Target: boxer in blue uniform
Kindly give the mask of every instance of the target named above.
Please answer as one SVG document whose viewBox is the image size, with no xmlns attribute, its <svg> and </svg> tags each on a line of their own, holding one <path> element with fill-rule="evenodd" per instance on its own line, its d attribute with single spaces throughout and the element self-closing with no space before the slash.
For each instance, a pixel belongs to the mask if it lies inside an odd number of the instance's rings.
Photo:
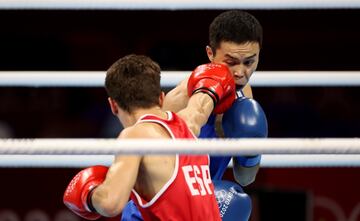
<svg viewBox="0 0 360 221">
<path fill-rule="evenodd" d="M 212 63 L 217 63 L 226 64 L 232 72 L 237 88 L 237 98 L 231 108 L 222 117 L 222 126 L 225 138 L 232 138 L 267 137 L 267 124 L 265 115 L 261 107 L 252 97 L 252 93 L 251 88 L 248 82 L 251 76 L 256 69 L 259 61 L 259 55 L 262 42 L 262 27 L 255 17 L 248 13 L 243 11 L 234 10 L 222 13 L 216 17 L 210 25 L 209 30 L 209 44 L 206 48 L 206 52 L 209 59 Z M 220 192 L 230 194 L 232 190 L 239 194 L 232 194 L 236 200 L 230 201 L 231 206 L 227 205 L 229 209 L 226 210 L 222 217 L 224 221 L 237 221 L 248 220 L 251 212 L 251 200 L 243 191 L 241 187 L 248 185 L 254 181 L 260 165 L 261 155 L 254 156 L 211 156 L 210 161 L 210 172 L 215 184 L 216 193 Z M 163 107 L 166 110 L 170 110 L 176 112 L 186 107 L 188 99 L 187 92 L 187 78 L 166 95 Z M 215 130 L 215 125 L 222 116 L 212 115 L 208 120 L 207 124 L 201 130 L 200 138 L 213 138 L 218 137 Z M 131 200 L 123 211 L 122 221 L 139 220 L 143 220 Z M 228 181 L 221 181 L 225 171 L 231 158 L 233 159 L 233 171 L 236 182 L 240 184 L 233 183 L 229 184 Z M 244 214 L 240 217 L 238 213 Z"/>
</svg>

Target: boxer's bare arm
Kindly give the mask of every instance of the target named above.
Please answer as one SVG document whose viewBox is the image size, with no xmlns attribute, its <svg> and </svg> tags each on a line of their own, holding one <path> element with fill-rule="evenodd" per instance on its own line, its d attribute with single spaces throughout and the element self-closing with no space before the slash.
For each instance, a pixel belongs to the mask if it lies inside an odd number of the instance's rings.
<svg viewBox="0 0 360 221">
<path fill-rule="evenodd" d="M 181 118 L 185 120 L 190 130 L 197 136 L 199 135 L 201 127 L 206 123 L 213 109 L 213 101 L 210 96 L 202 93 L 198 93 L 189 98 L 187 91 L 187 87 L 188 77 L 173 89 L 166 94 L 163 104 L 162 109 L 165 110 L 169 110 L 177 113 Z"/>
<path fill-rule="evenodd" d="M 212 112 L 214 107 L 214 103 L 211 97 L 208 95 L 204 93 L 196 93 L 190 97 L 188 104 L 184 109 L 178 112 L 178 115 L 183 119 L 184 119 L 187 124 L 187 125 L 192 132 L 197 136 L 200 134 L 201 127 L 206 123 L 209 117 Z"/>
<path fill-rule="evenodd" d="M 137 181 L 139 175 L 139 168 L 144 156 L 134 155 L 119 155 L 115 157 L 114 161 L 110 167 L 105 179 L 103 183 L 96 188 L 91 198 L 92 199 L 92 203 L 97 212 L 102 215 L 108 217 L 112 217 L 121 213 L 129 199 L 131 191 L 134 187 Z M 165 129 L 159 130 L 158 125 L 149 123 L 145 123 L 124 129 L 118 137 L 121 139 L 157 138 L 170 138 Z"/>
<path fill-rule="evenodd" d="M 97 212 L 102 215 L 108 217 L 112 217 L 120 214 L 122 210 L 125 206 L 129 198 L 132 189 L 135 184 L 136 179 L 141 159 L 141 156 L 120 155 L 122 156 L 116 156 L 116 157 L 107 174 L 105 181 L 95 189 L 91 199 L 92 199 L 92 203 Z"/>
<path fill-rule="evenodd" d="M 189 100 L 189 98 L 187 92 L 187 85 L 188 77 L 181 82 L 173 89 L 166 94 L 163 104 L 162 109 L 168 111 L 178 112 L 186 107 Z"/>
</svg>

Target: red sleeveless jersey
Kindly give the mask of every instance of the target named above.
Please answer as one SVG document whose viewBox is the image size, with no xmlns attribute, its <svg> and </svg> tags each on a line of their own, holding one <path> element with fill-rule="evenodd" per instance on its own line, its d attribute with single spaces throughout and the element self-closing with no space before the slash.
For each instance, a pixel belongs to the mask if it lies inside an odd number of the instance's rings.
<svg viewBox="0 0 360 221">
<path fill-rule="evenodd" d="M 150 201 L 146 201 L 134 190 L 132 190 L 131 198 L 135 203 L 139 209 L 145 221 L 165 220 L 170 221 L 221 221 L 218 206 L 214 194 L 214 187 L 210 177 L 209 166 L 209 159 L 208 155 L 176 155 L 175 169 L 171 178 L 162 188 Z M 173 139 L 180 138 L 194 139 L 196 138 L 189 129 L 184 121 L 175 114 L 169 111 L 167 120 L 161 119 L 153 115 L 146 115 L 139 119 L 137 123 L 146 122 L 151 122 L 156 123 L 164 127 L 169 133 Z"/>
</svg>

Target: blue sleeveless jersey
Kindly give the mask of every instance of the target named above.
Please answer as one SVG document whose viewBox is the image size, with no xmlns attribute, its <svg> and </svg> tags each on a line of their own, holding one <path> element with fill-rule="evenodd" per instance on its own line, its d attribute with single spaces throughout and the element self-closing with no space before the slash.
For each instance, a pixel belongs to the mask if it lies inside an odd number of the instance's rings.
<svg viewBox="0 0 360 221">
<path fill-rule="evenodd" d="M 231 156 L 211 156 L 210 154 L 210 173 L 213 180 L 221 180 L 224 174 L 225 170 L 226 170 L 231 158 Z M 217 135 L 215 131 L 215 125 L 216 115 L 212 114 L 209 118 L 206 124 L 201 128 L 201 132 L 200 133 L 199 138 L 217 138 Z"/>
</svg>

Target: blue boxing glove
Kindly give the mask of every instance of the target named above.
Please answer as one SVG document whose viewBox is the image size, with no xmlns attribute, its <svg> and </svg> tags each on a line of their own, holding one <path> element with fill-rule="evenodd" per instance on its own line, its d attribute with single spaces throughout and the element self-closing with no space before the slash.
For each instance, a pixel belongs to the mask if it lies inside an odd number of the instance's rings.
<svg viewBox="0 0 360 221">
<path fill-rule="evenodd" d="M 224 131 L 225 137 L 230 138 L 263 138 L 267 137 L 268 131 L 266 115 L 258 102 L 257 103 L 254 99 L 250 99 L 245 97 L 240 97 L 234 102 L 232 106 L 223 116 L 222 122 L 222 126 Z M 238 156 L 234 159 L 243 166 L 246 167 L 252 167 L 260 163 L 261 158 L 260 154 L 255 156 Z"/>
<path fill-rule="evenodd" d="M 245 193 L 243 191 L 240 185 L 229 181 L 222 180 L 222 181 L 218 180 L 214 180 L 213 182 L 215 189 L 215 196 L 219 207 L 220 215 L 223 221 L 245 221 L 249 220 L 252 208 L 252 203 L 250 197 Z"/>
</svg>

